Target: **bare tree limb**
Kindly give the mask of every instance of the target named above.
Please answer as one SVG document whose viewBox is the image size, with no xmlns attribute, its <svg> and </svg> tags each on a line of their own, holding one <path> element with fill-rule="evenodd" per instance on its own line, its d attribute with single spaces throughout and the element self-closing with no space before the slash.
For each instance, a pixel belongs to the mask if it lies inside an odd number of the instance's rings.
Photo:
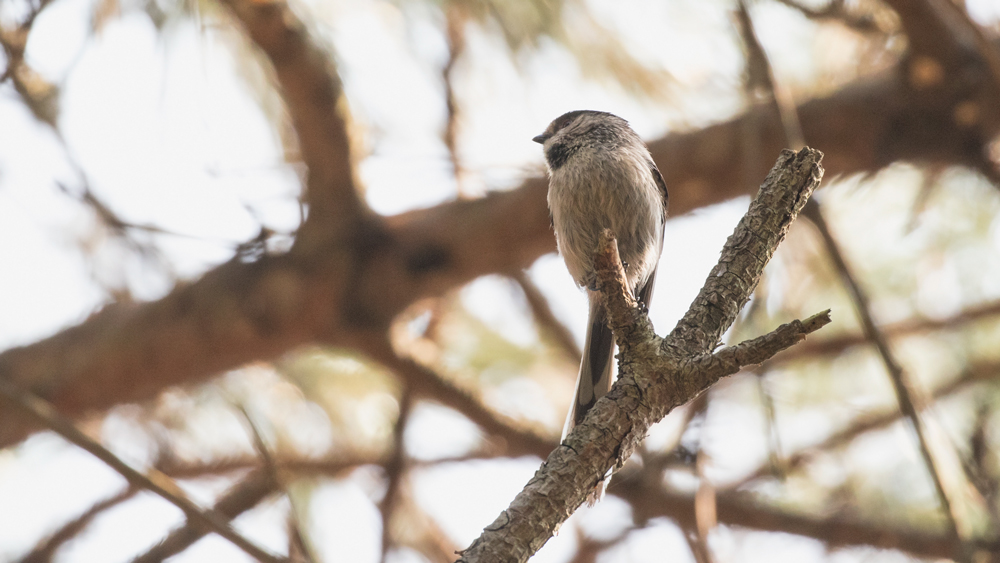
<svg viewBox="0 0 1000 563">
<path fill-rule="evenodd" d="M 34 549 L 22 558 L 18 563 L 51 563 L 58 549 L 75 538 L 98 516 L 134 497 L 140 489 L 136 487 L 130 486 L 124 490 L 110 497 L 95 504 L 83 513 L 64 525 L 37 545 Z"/>
<path fill-rule="evenodd" d="M 203 510 L 188 499 L 172 479 L 156 470 L 151 470 L 151 476 L 144 475 L 126 464 L 108 450 L 78 430 L 72 423 L 60 416 L 50 404 L 27 392 L 21 390 L 7 380 L 0 378 L 0 393 L 4 401 L 20 409 L 41 424 L 55 432 L 68 441 L 95 456 L 125 478 L 131 485 L 154 493 L 183 511 L 188 519 L 218 534 L 263 563 L 278 563 L 283 559 L 261 549 L 238 533 L 224 520 L 215 513 Z"/>
<path fill-rule="evenodd" d="M 795 344 L 830 321 L 828 311 L 806 320 L 786 324 L 765 336 L 711 353 L 717 342 L 749 298 L 767 262 L 821 178 L 820 152 L 806 148 L 798 153 L 784 151 L 747 212 L 724 247 L 721 258 L 689 310 L 666 339 L 657 338 L 648 319 L 628 290 L 613 235 L 606 231 L 603 245 L 596 257 L 597 279 L 620 350 L 620 379 L 550 456 L 517 497 L 463 554 L 460 562 L 526 561 L 584 501 L 588 494 L 611 469 L 622 465 L 648 430 L 649 426 L 720 379 L 739 370 L 741 366 L 764 361 L 779 350 Z"/>
<path fill-rule="evenodd" d="M 821 236 L 825 247 L 849 292 L 866 336 L 876 349 L 885 367 L 893 387 L 900 409 L 910 422 L 916 435 L 920 452 L 933 483 L 942 509 L 948 520 L 951 534 L 961 538 L 960 519 L 955 502 L 953 489 L 949 489 L 943 479 L 927 439 L 925 424 L 919 414 L 924 405 L 915 403 L 918 398 L 910 389 L 908 378 L 889 347 L 888 342 L 876 324 L 872 316 L 867 296 L 849 267 L 821 212 L 819 205 L 814 200 L 805 206 L 803 213 L 817 228 Z"/>
<path fill-rule="evenodd" d="M 379 509 L 382 521 L 381 554 L 381 563 L 387 563 L 390 550 L 395 542 L 393 531 L 393 522 L 400 503 L 401 492 L 407 472 L 407 456 L 405 448 L 405 433 L 414 401 L 413 396 L 408 386 L 404 384 L 399 400 L 399 414 L 393 432 L 393 446 L 391 455 L 383 466 L 387 482 L 385 495 L 379 505 Z"/>
<path fill-rule="evenodd" d="M 546 439 L 527 429 L 517 428 L 516 424 L 489 410 L 477 399 L 469 393 L 457 387 L 429 368 L 422 365 L 411 359 L 399 357 L 387 342 L 382 341 L 381 345 L 367 344 L 363 350 L 373 358 L 404 379 L 413 392 L 421 396 L 438 401 L 458 411 L 477 424 L 487 433 L 502 441 L 502 448 L 510 455 L 535 455 L 543 458 L 557 446 L 555 442 Z"/>
<path fill-rule="evenodd" d="M 338 107 L 343 90 L 329 53 L 320 48 L 309 38 L 306 28 L 292 13 L 288 5 L 281 1 L 222 0 L 238 18 L 256 45 L 266 53 L 272 64 L 296 133 L 302 157 L 308 168 L 307 195 L 309 218 L 300 230 L 296 245 L 310 245 L 345 236 L 352 232 L 366 211 L 354 185 L 346 121 Z"/>
<path fill-rule="evenodd" d="M 795 513 L 784 509 L 764 505 L 754 501 L 749 494 L 731 491 L 719 491 L 716 498 L 718 520 L 721 524 L 754 530 L 789 533 L 817 539 L 831 548 L 855 546 L 869 546 L 882 549 L 895 549 L 923 558 L 952 558 L 963 548 L 959 540 L 951 535 L 914 529 L 894 528 L 878 522 L 861 522 L 840 517 L 819 516 Z M 666 490 L 660 481 L 651 486 L 630 470 L 622 470 L 622 477 L 609 492 L 625 499 L 632 505 L 636 520 L 642 522 L 658 517 L 670 518 L 683 528 L 694 525 L 694 496 Z M 977 546 L 990 551 L 1000 548 L 995 542 Z"/>
<path fill-rule="evenodd" d="M 865 433 L 883 429 L 900 420 L 905 415 L 898 408 L 862 415 L 842 429 L 831 434 L 820 442 L 792 454 L 784 461 L 783 468 L 789 471 L 802 467 L 822 452 L 828 452 L 845 445 L 858 436 Z M 974 384 L 997 379 L 1000 375 L 1000 364 L 993 362 L 968 365 L 959 377 L 932 390 L 930 394 L 935 400 L 948 397 Z M 726 488 L 737 490 L 754 481 L 771 474 L 771 467 L 763 466 Z"/>
<path fill-rule="evenodd" d="M 269 496 L 278 492 L 278 485 L 268 468 L 259 468 L 249 473 L 237 484 L 229 489 L 213 506 L 212 512 L 230 520 L 235 518 L 242 513 L 253 508 Z M 209 533 L 207 529 L 189 522 L 173 531 L 157 544 L 145 552 L 135 557 L 131 563 L 158 563 L 184 550 Z"/>
<path fill-rule="evenodd" d="M 966 309 L 950 317 L 939 319 L 916 318 L 879 326 L 881 331 L 888 339 L 941 330 L 959 330 L 981 319 L 986 319 L 1000 315 L 1000 301 L 989 301 Z M 848 335 L 813 339 L 781 353 L 768 363 L 772 366 L 786 362 L 799 361 L 809 359 L 817 359 L 830 355 L 839 354 L 851 347 L 867 344 L 868 340 L 864 334 Z"/>
<path fill-rule="evenodd" d="M 203 382 L 215 374 L 252 361 L 271 359 L 300 345 L 318 340 L 354 348 L 361 337 L 359 327 L 371 329 L 372 338 L 383 338 L 383 330 L 400 311 L 420 298 L 439 295 L 482 274 L 516 272 L 555 248 L 545 204 L 546 182 L 536 177 L 517 189 L 471 201 L 458 201 L 379 220 L 364 219 L 353 238 L 325 247 L 299 246 L 295 256 L 266 256 L 254 263 L 228 262 L 154 303 L 112 305 L 81 324 L 42 341 L 0 353 L 0 377 L 10 379 L 50 401 L 72 418 L 121 403 L 150 400 L 166 387 Z M 875 172 L 896 161 L 979 166 L 984 141 L 1000 132 L 1000 103 L 977 103 L 977 127 L 960 127 L 953 117 L 957 106 L 967 100 L 997 100 L 997 95 L 981 83 L 959 81 L 929 97 L 916 98 L 899 65 L 885 74 L 856 81 L 831 95 L 797 106 L 805 138 L 826 150 L 824 165 L 830 175 Z M 676 215 L 750 192 L 744 169 L 725 164 L 744 160 L 743 123 L 770 108 L 756 108 L 733 120 L 648 143 L 660 169 L 671 188 L 671 209 Z M 0 409 L 0 446 L 17 442 L 38 427 Z M 760 154 L 776 153 L 784 144 L 782 128 L 767 124 L 752 143 Z M 299 23 L 281 8 L 289 29 L 276 35 L 304 41 Z M 277 21 L 264 7 L 245 16 L 263 29 Z M 768 163 L 756 157 L 748 170 L 758 177 L 766 172 Z M 308 76 L 328 76 L 328 71 L 295 66 Z"/>
<path fill-rule="evenodd" d="M 553 312 L 546 298 L 525 272 L 521 271 L 513 275 L 512 279 L 518 284 L 523 292 L 536 323 L 542 331 L 547 332 L 549 335 L 572 362 L 578 364 L 582 356 L 582 352 L 569 328 L 558 319 Z"/>
</svg>

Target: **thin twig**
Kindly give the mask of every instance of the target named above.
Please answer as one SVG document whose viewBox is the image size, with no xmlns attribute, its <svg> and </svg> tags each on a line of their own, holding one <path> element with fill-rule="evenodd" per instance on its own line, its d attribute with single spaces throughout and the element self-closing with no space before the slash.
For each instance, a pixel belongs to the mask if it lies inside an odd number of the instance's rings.
<svg viewBox="0 0 1000 563">
<path fill-rule="evenodd" d="M 150 470 L 149 477 L 130 467 L 109 451 L 76 428 L 71 422 L 64 418 L 47 402 L 31 393 L 22 390 L 6 378 L 0 377 L 0 392 L 7 401 L 44 426 L 57 433 L 68 441 L 90 453 L 119 473 L 133 486 L 151 491 L 182 510 L 189 519 L 227 539 L 251 556 L 265 563 L 277 563 L 285 560 L 263 550 L 239 534 L 223 519 L 216 514 L 202 509 L 189 500 L 173 480 L 156 470 Z"/>
<path fill-rule="evenodd" d="M 871 521 L 862 521 L 837 515 L 815 515 L 760 503 L 752 494 L 729 491 L 719 491 L 717 497 L 719 523 L 732 527 L 799 535 L 821 541 L 830 549 L 855 546 L 868 546 L 880 549 L 898 550 L 925 559 L 953 558 L 961 546 L 960 540 L 949 534 L 885 522 L 884 518 Z M 621 483 L 614 494 L 630 503 L 635 518 L 640 522 L 662 517 L 673 519 L 682 529 L 693 528 L 694 499 L 692 494 L 670 490 L 662 485 L 664 481 L 647 479 L 640 468 L 631 465 L 621 471 Z M 1000 550 L 1000 544 L 995 540 L 978 542 L 977 547 L 990 551 Z"/>
<path fill-rule="evenodd" d="M 899 408 L 888 411 L 872 413 L 860 417 L 842 429 L 831 434 L 820 442 L 790 455 L 784 462 L 785 471 L 791 471 L 801 467 L 820 454 L 843 446 L 862 434 L 883 429 L 900 420 L 903 415 Z M 961 376 L 950 382 L 932 390 L 929 395 L 935 399 L 946 398 L 974 384 L 997 379 L 1000 375 L 1000 363 L 989 363 L 966 368 Z M 771 474 L 770 467 L 764 465 L 740 480 L 728 486 L 729 489 L 740 489 L 746 485 Z"/>
<path fill-rule="evenodd" d="M 844 0 L 831 0 L 824 8 L 816 9 L 805 6 L 793 0 L 777 0 L 778 2 L 799 12 L 808 19 L 818 21 L 836 21 L 851 29 L 863 33 L 873 33 L 882 31 L 872 17 L 864 15 L 856 15 L 849 12 L 846 7 Z"/>
<path fill-rule="evenodd" d="M 220 515 L 231 520 L 256 506 L 269 496 L 276 493 L 279 489 L 270 472 L 263 468 L 258 468 L 249 473 L 222 495 L 213 506 L 212 513 Z M 185 550 L 213 530 L 206 528 L 188 520 L 185 524 L 170 532 L 165 538 L 145 552 L 135 557 L 131 563 L 159 563 Z"/>
<path fill-rule="evenodd" d="M 966 309 L 953 316 L 941 319 L 915 318 L 881 326 L 880 329 L 886 338 L 895 338 L 939 330 L 956 330 L 964 328 L 971 323 L 1000 315 L 1000 301 L 989 301 Z M 864 334 L 853 334 L 824 339 L 811 339 L 802 344 L 778 355 L 768 364 L 773 367 L 784 362 L 814 360 L 821 356 L 841 353 L 850 347 L 863 345 L 869 343 Z"/>
<path fill-rule="evenodd" d="M 758 394 L 765 417 L 765 429 L 768 445 L 768 454 L 769 465 L 772 473 L 782 476 L 787 472 L 787 464 L 784 456 L 776 419 L 774 399 L 767 385 L 767 371 L 764 366 L 750 370 L 754 377 L 757 386 Z"/>
<path fill-rule="evenodd" d="M 806 145 L 795 103 L 787 89 L 779 87 L 775 79 L 773 69 L 755 31 L 745 0 L 738 0 L 736 16 L 739 24 L 740 34 L 746 50 L 747 62 L 745 88 L 752 101 L 762 96 L 774 105 L 778 112 L 785 135 L 786 147 L 796 150 Z"/>
<path fill-rule="evenodd" d="M 244 405 L 236 404 L 251 432 L 255 449 L 262 461 L 264 469 L 289 502 L 288 524 L 290 545 L 294 546 L 298 552 L 298 559 L 309 563 L 313 563 L 316 559 L 308 547 L 301 532 L 301 523 L 298 517 L 298 511 L 294 500 L 289 492 L 279 468 L 258 427 Z M 288 551 L 291 559 L 292 550 Z"/>
<path fill-rule="evenodd" d="M 405 382 L 402 381 L 403 388 L 400 393 L 398 417 L 393 432 L 393 452 L 383 467 L 386 474 L 387 484 L 385 495 L 379 506 L 382 522 L 382 544 L 381 559 L 382 563 L 386 563 L 393 541 L 393 519 L 399 503 L 400 491 L 406 472 L 405 430 L 413 407 L 413 396 Z"/>
<path fill-rule="evenodd" d="M 950 531 L 957 537 L 961 537 L 956 509 L 949 495 L 932 454 L 925 433 L 924 424 L 919 415 L 920 408 L 915 404 L 914 395 L 910 390 L 906 375 L 892 353 L 884 335 L 879 329 L 872 316 L 867 296 L 850 269 L 815 200 L 811 200 L 802 212 L 817 228 L 827 251 L 849 292 L 861 322 L 865 335 L 875 347 L 890 378 L 901 411 L 910 421 L 916 434 L 921 455 L 932 479 L 939 501 L 949 523 Z"/>
<path fill-rule="evenodd" d="M 445 91 L 445 99 L 447 118 L 443 139 L 448 151 L 459 198 L 464 198 L 468 196 L 464 188 L 464 179 L 465 171 L 458 152 L 458 140 L 460 117 L 460 110 L 457 98 L 454 91 L 455 67 L 465 49 L 465 24 L 466 20 L 463 4 L 455 2 L 449 2 L 444 5 L 446 24 L 446 37 L 448 49 L 448 58 L 441 72 Z"/>
<path fill-rule="evenodd" d="M 382 341 L 376 342 L 368 341 L 361 344 L 361 349 L 374 359 L 407 381 L 413 392 L 420 396 L 437 401 L 458 411 L 477 424 L 488 434 L 501 439 L 509 455 L 535 455 L 543 458 L 558 445 L 554 440 L 547 439 L 530 430 L 516 427 L 516 423 L 489 409 L 480 401 L 470 393 L 460 388 L 430 368 L 408 358 L 400 357 L 388 342 Z"/>
<path fill-rule="evenodd" d="M 519 285 L 532 312 L 535 321 L 543 331 L 547 332 L 555 341 L 568 358 L 575 363 L 580 363 L 582 352 L 572 333 L 566 325 L 556 317 L 551 308 L 547 299 L 537 286 L 527 275 L 524 271 L 520 271 L 510 276 Z"/>
<path fill-rule="evenodd" d="M 124 490 L 106 499 L 95 504 L 82 514 L 65 524 L 39 544 L 29 553 L 22 558 L 19 563 L 50 563 L 53 559 L 57 550 L 71 540 L 75 538 L 92 522 L 101 514 L 133 498 L 141 489 L 131 486 Z"/>
</svg>

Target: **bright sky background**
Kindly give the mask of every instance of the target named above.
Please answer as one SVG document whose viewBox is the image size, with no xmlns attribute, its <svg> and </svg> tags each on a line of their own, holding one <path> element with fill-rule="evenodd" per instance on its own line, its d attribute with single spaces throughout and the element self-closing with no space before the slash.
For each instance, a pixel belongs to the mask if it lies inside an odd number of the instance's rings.
<svg viewBox="0 0 1000 563">
<path fill-rule="evenodd" d="M 37 20 L 26 60 L 46 78 L 63 86 L 60 125 L 77 164 L 70 163 L 52 131 L 40 128 L 6 84 L 0 91 L 0 219 L 0 317 L 0 348 L 31 342 L 81 320 L 107 300 L 93 276 L 128 287 L 141 299 L 155 299 L 170 290 L 161 273 L 105 244 L 92 271 L 78 249 L 93 227 L 91 214 L 60 192 L 57 183 L 79 194 L 80 167 L 96 193 L 126 219 L 194 237 L 153 236 L 173 270 L 188 279 L 231 257 L 234 244 L 256 236 L 258 221 L 283 233 L 298 225 L 299 170 L 285 163 L 282 146 L 247 82 L 256 74 L 230 52 L 233 31 L 184 23 L 158 34 L 146 16 L 127 7 L 95 37 L 87 38 L 93 0 L 58 0 Z M 461 149 L 473 193 L 515 186 L 523 177 L 542 173 L 541 148 L 530 140 L 554 117 L 570 109 L 597 108 L 624 116 L 646 139 L 723 118 L 741 108 L 738 81 L 743 59 L 731 31 L 730 2 L 588 1 L 607 26 L 622 31 L 627 45 L 643 58 L 666 66 L 677 78 L 679 91 L 699 91 L 699 96 L 678 95 L 668 104 L 644 104 L 582 78 L 569 54 L 548 43 L 518 71 L 502 53 L 503 45 L 480 34 L 471 34 L 457 95 L 468 102 L 461 130 Z M 447 201 L 457 192 L 439 133 L 445 118 L 438 73 L 447 53 L 443 38 L 415 4 L 372 0 L 315 2 L 302 7 L 317 34 L 335 48 L 355 120 L 364 133 L 366 156 L 358 168 L 371 207 L 390 214 Z M 123 480 L 87 454 L 46 433 L 0 455 L 0 559 L 22 553 L 52 526 L 122 488 Z M 505 505 L 538 466 L 534 458 L 441 467 L 417 473 L 415 495 L 460 546 L 467 544 Z M 689 304 L 747 203 L 745 198 L 670 221 L 650 315 L 660 333 L 669 329 Z M 61 555 L 60 561 L 119 561 L 144 548 L 181 520 L 180 512 L 156 498 L 145 497 L 101 518 Z M 379 547 L 379 518 L 360 484 L 325 483 L 313 503 L 320 554 L 351 545 L 352 561 L 376 561 Z M 819 53 L 823 33 L 772 2 L 754 10 L 761 39 L 773 51 L 776 73 L 789 84 L 808 84 L 816 78 L 815 56 L 830 66 L 853 64 L 852 53 Z M 468 309 L 517 344 L 534 330 L 508 282 L 490 276 L 470 284 L 461 294 Z M 557 256 L 546 256 L 529 270 L 557 313 L 582 341 L 587 306 Z M 467 422 L 445 409 L 424 405 L 414 417 L 414 451 L 454 453 L 469 445 Z M 560 562 L 573 550 L 573 525 L 600 529 L 628 508 L 610 497 L 593 510 L 583 510 L 535 560 Z M 740 561 L 772 561 L 776 541 L 787 561 L 827 560 L 817 541 L 759 536 L 761 541 L 741 542 Z M 689 557 L 683 538 L 670 526 L 653 526 L 615 559 L 658 562 L 664 552 Z M 283 552 L 285 500 L 241 516 L 236 526 L 265 546 Z M 246 557 L 222 539 L 210 537 L 171 561 L 239 561 Z M 128 460 L 141 465 L 148 457 L 141 444 L 132 447 L 113 415 L 103 428 Z M 1000 19 L 1000 1 L 968 0 L 969 10 L 983 22 Z M 188 492 L 206 502 L 228 483 L 201 482 Z M 476 498 L 464 514 L 448 514 L 464 498 Z M 735 545 L 725 532 L 718 540 L 721 555 Z M 0 5 L 0 20 L 7 21 L 11 3 Z M 392 561 L 417 561 L 412 554 L 399 553 Z"/>
</svg>

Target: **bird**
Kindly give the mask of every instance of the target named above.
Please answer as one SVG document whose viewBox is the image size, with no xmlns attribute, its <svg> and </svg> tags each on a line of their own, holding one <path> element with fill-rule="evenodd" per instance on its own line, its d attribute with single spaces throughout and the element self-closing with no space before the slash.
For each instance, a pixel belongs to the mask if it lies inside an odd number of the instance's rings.
<svg viewBox="0 0 1000 563">
<path fill-rule="evenodd" d="M 668 202 L 667 187 L 645 144 L 624 118 L 602 111 L 579 110 L 566 113 L 553 120 L 543 132 L 531 139 L 542 145 L 549 178 L 547 201 L 559 252 L 576 284 L 586 290 L 589 303 L 588 327 L 573 402 L 564 426 L 563 438 L 582 421 L 598 399 L 607 394 L 613 383 L 612 361 L 615 343 L 604 306 L 596 289 L 595 257 L 603 230 L 610 229 L 616 237 L 628 284 L 643 307 L 648 309 L 662 249 Z"/>
</svg>

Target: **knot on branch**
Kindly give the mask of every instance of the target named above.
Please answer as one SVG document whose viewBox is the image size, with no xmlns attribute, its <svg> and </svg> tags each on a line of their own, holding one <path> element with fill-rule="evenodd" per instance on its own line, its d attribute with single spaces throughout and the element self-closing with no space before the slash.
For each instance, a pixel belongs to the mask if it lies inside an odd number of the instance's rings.
<svg viewBox="0 0 1000 563">
<path fill-rule="evenodd" d="M 615 335 L 618 346 L 623 350 L 628 350 L 640 344 L 658 342 L 659 340 L 646 313 L 636 299 L 626 280 L 626 275 L 619 253 L 616 237 L 610 229 L 603 229 L 595 259 L 596 288 L 601 295 L 602 302 L 607 313 L 610 327 Z"/>
</svg>

